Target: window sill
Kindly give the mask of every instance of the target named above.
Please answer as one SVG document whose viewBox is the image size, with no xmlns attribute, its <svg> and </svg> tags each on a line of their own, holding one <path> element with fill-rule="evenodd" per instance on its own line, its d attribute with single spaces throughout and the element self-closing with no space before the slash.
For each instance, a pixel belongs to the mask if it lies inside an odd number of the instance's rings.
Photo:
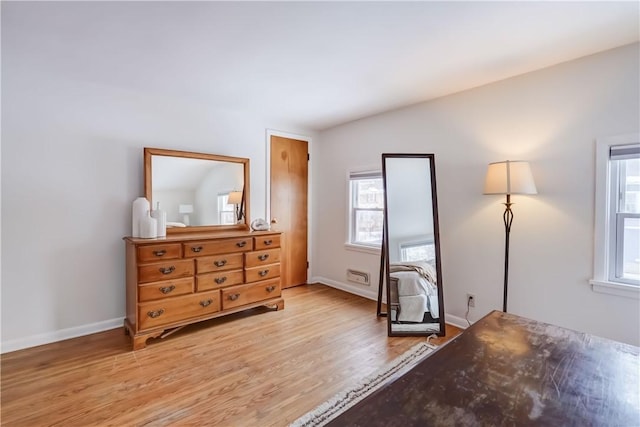
<svg viewBox="0 0 640 427">
<path fill-rule="evenodd" d="M 625 297 L 629 298 L 640 299 L 640 287 L 632 285 L 592 279 L 589 282 L 591 285 L 594 292 L 602 293 Z"/>
<path fill-rule="evenodd" d="M 366 246 L 362 245 L 358 245 L 350 243 L 345 243 L 345 249 L 352 251 L 367 253 L 371 254 L 380 255 L 381 251 L 380 247 Z"/>
</svg>

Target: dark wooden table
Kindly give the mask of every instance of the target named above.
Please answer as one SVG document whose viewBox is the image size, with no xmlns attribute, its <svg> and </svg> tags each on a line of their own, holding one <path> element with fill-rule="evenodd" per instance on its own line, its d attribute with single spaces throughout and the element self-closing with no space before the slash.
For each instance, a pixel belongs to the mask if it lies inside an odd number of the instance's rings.
<svg viewBox="0 0 640 427">
<path fill-rule="evenodd" d="M 494 311 L 470 327 L 462 334 L 427 357 L 409 372 L 376 392 L 329 423 L 330 426 L 531 426 L 640 426 L 640 348 L 505 313 Z"/>
</svg>

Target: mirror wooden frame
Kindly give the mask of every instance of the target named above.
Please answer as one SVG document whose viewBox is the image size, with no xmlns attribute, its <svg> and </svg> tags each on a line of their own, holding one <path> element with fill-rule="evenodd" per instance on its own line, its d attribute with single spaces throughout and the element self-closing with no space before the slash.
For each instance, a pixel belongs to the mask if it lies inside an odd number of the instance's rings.
<svg viewBox="0 0 640 427">
<path fill-rule="evenodd" d="M 153 206 L 152 193 L 152 156 L 160 156 L 197 159 L 242 164 L 244 171 L 244 179 L 243 198 L 242 202 L 244 211 L 243 222 L 239 224 L 229 225 L 207 225 L 197 226 L 175 227 L 167 228 L 167 235 L 194 232 L 220 231 L 231 230 L 248 230 L 249 226 L 248 219 L 250 216 L 250 160 L 247 158 L 243 158 L 211 154 L 193 152 L 144 147 L 144 190 L 145 196 Z"/>
<path fill-rule="evenodd" d="M 426 154 L 382 153 L 382 171 L 384 190 L 384 212 L 383 235 L 381 258 L 381 265 L 379 289 L 379 298 L 377 312 L 378 316 L 386 316 L 387 320 L 388 336 L 429 336 L 434 335 L 441 336 L 445 336 L 444 304 L 441 265 L 440 244 L 435 169 L 435 158 L 434 154 Z M 431 201 L 433 220 L 433 227 L 435 259 L 435 266 L 437 278 L 438 304 L 439 315 L 438 322 L 440 327 L 438 332 L 430 331 L 392 331 L 392 319 L 390 307 L 391 298 L 390 275 L 389 236 L 388 203 L 387 168 L 386 161 L 391 158 L 424 158 L 429 160 L 430 168 L 430 180 L 432 200 Z M 387 308 L 386 312 L 382 312 L 380 299 L 382 294 L 383 287 L 386 287 L 386 296 Z"/>
</svg>

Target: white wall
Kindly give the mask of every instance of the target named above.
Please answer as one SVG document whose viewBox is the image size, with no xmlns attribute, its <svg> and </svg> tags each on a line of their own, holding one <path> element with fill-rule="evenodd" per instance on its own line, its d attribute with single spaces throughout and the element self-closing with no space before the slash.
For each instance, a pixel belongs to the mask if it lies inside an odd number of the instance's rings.
<svg viewBox="0 0 640 427">
<path fill-rule="evenodd" d="M 639 45 L 634 44 L 422 104 L 350 123 L 323 132 L 316 144 L 314 194 L 315 204 L 313 274 L 315 278 L 339 287 L 348 287 L 344 278 L 347 267 L 371 271 L 376 279 L 380 256 L 345 250 L 347 200 L 345 179 L 347 170 L 378 163 L 382 152 L 411 152 L 434 153 L 438 195 L 445 310 L 450 317 L 465 318 L 467 293 L 476 294 L 476 306 L 468 316 L 472 322 L 502 305 L 504 234 L 502 197 L 482 195 L 483 181 L 488 162 L 507 160 L 530 160 L 539 193 L 535 196 L 513 196 L 514 221 L 511 234 L 509 312 L 636 345 L 640 344 L 640 300 L 592 292 L 588 282 L 592 275 L 594 228 L 594 167 L 595 137 L 636 132 L 640 129 L 639 86 Z M 370 288 L 358 288 L 359 292 L 375 298 L 377 279 Z"/>
<path fill-rule="evenodd" d="M 7 37 L 3 29 L 2 84 L 2 352 L 123 325 L 125 304 L 125 265 L 123 236 L 131 234 L 131 202 L 143 193 L 143 146 L 220 154 L 251 158 L 251 218 L 265 217 L 266 128 L 282 129 L 314 137 L 311 131 L 292 128 L 289 124 L 268 122 L 258 113 L 233 110 L 212 110 L 203 105 L 176 98 L 167 98 L 96 84 L 87 78 L 69 78 L 35 66 L 33 58 L 39 55 Z"/>
</svg>

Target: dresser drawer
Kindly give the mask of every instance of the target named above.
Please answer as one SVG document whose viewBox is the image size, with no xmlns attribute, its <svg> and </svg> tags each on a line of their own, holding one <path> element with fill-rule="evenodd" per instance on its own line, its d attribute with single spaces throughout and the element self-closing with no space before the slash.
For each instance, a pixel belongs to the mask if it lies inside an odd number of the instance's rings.
<svg viewBox="0 0 640 427">
<path fill-rule="evenodd" d="M 259 250 L 273 248 L 280 247 L 280 235 L 265 235 L 267 236 L 253 237 L 254 241 L 254 246 L 255 250 Z"/>
<path fill-rule="evenodd" d="M 188 260 L 171 260 L 163 262 L 142 265 L 138 266 L 138 283 L 144 283 L 156 281 L 173 279 L 191 276 L 194 274 L 194 261 L 190 259 Z"/>
<path fill-rule="evenodd" d="M 235 253 L 233 254 L 226 254 L 207 257 L 196 258 L 196 271 L 198 274 L 217 271 L 231 270 L 243 268 L 243 253 Z"/>
<path fill-rule="evenodd" d="M 138 286 L 138 300 L 141 302 L 154 300 L 192 293 L 194 292 L 194 281 L 193 277 L 192 277 L 154 282 Z"/>
<path fill-rule="evenodd" d="M 158 261 L 181 258 L 182 250 L 182 245 L 178 242 L 173 244 L 163 244 L 140 246 L 137 249 L 137 256 L 138 262 L 142 263 Z"/>
<path fill-rule="evenodd" d="M 253 250 L 251 237 L 245 238 L 221 239 L 220 240 L 212 241 L 189 242 L 183 244 L 184 257 L 196 257 L 210 255 L 222 254 L 236 252 L 244 252 Z"/>
<path fill-rule="evenodd" d="M 219 291 L 212 291 L 210 292 L 180 296 L 152 302 L 146 302 L 138 305 L 138 313 L 139 329 L 142 330 L 165 325 L 176 322 L 217 312 L 220 310 L 220 296 Z"/>
<path fill-rule="evenodd" d="M 230 287 L 222 289 L 222 309 L 224 310 L 272 298 L 279 297 L 281 294 L 280 278 L 277 279 L 267 280 L 255 283 Z"/>
<path fill-rule="evenodd" d="M 279 263 L 280 259 L 280 248 L 272 249 L 258 251 L 248 252 L 244 254 L 245 260 L 245 265 L 247 268 L 259 266 L 269 264 Z"/>
<path fill-rule="evenodd" d="M 234 270 L 232 271 L 227 271 L 203 274 L 196 277 L 196 290 L 199 292 L 206 290 L 211 290 L 219 288 L 243 283 L 243 270 Z"/>
<path fill-rule="evenodd" d="M 245 278 L 247 283 L 278 277 L 280 276 L 280 264 L 271 264 L 267 265 L 249 268 L 245 269 Z"/>
</svg>

